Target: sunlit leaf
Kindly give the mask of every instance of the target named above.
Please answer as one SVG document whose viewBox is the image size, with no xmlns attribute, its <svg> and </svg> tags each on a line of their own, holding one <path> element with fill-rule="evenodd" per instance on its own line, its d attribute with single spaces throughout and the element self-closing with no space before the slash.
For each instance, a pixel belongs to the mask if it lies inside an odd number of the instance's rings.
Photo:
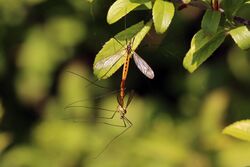
<svg viewBox="0 0 250 167">
<path fill-rule="evenodd" d="M 223 133 L 229 135 L 230 135 L 239 139 L 246 140 L 246 141 L 250 141 L 250 120 L 241 120 L 243 121 L 239 121 L 234 123 L 230 125 L 225 128 L 224 127 Z"/>
<path fill-rule="evenodd" d="M 132 46 L 132 50 L 135 50 L 141 42 L 150 29 L 153 21 L 149 21 L 145 26 L 143 22 L 140 22 L 115 35 L 115 38 L 111 38 L 108 42 L 107 41 L 103 47 L 96 56 L 94 63 L 93 70 L 94 68 L 94 74 L 100 79 L 105 79 L 109 77 L 121 67 L 124 62 L 125 56 L 123 56 L 119 59 L 117 59 L 113 62 L 114 64 L 110 66 L 104 66 L 103 68 L 99 68 L 100 66 L 95 65 L 102 61 L 106 59 L 107 60 L 112 56 L 119 54 L 124 50 L 126 46 L 126 42 L 132 40 L 134 37 L 134 41 Z M 111 59 L 109 59 L 109 61 L 114 61 Z"/>
<path fill-rule="evenodd" d="M 136 50 L 136 49 L 139 45 L 145 36 L 149 31 L 151 28 L 152 24 L 152 20 L 151 20 L 147 22 L 144 26 L 136 35 L 133 43 L 132 50 Z"/>
<path fill-rule="evenodd" d="M 190 0 L 182 0 L 183 3 L 186 4 L 190 3 L 192 1 Z"/>
<path fill-rule="evenodd" d="M 134 10 L 147 10 L 152 9 L 152 2 L 150 1 L 148 2 L 147 2 L 144 4 L 139 6 Z"/>
<path fill-rule="evenodd" d="M 226 35 L 225 35 L 224 31 L 220 31 L 214 35 L 210 35 L 206 34 L 203 30 L 200 30 L 194 35 L 191 42 L 191 46 L 189 50 L 184 58 L 183 62 L 183 66 L 190 72 L 192 72 L 196 70 L 208 57 L 212 55 L 212 54 L 221 44 L 224 40 Z"/>
<path fill-rule="evenodd" d="M 137 7 L 141 5 L 150 1 L 151 0 L 118 0 L 114 2 L 109 9 L 107 16 L 107 22 L 110 24 L 114 23 L 131 11 Z"/>
<path fill-rule="evenodd" d="M 153 7 L 153 19 L 155 28 L 157 33 L 164 33 L 167 29 L 168 28 L 170 23 L 171 23 L 172 19 L 173 18 L 175 9 L 173 3 L 166 1 L 160 0 L 156 0 Z"/>
<path fill-rule="evenodd" d="M 202 20 L 201 27 L 205 32 L 212 34 L 216 33 L 219 26 L 221 15 L 221 13 L 217 11 L 213 11 L 208 9 L 205 13 Z"/>
<path fill-rule="evenodd" d="M 246 26 L 242 26 L 237 28 L 236 28 L 232 30 L 229 32 L 232 37 L 238 46 L 242 49 L 246 49 L 250 48 L 250 32 Z"/>
</svg>

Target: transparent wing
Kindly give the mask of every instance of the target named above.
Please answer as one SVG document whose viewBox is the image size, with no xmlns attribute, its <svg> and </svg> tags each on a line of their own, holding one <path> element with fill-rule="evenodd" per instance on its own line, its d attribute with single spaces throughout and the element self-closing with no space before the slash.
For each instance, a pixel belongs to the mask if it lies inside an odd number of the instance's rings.
<svg viewBox="0 0 250 167">
<path fill-rule="evenodd" d="M 129 94 L 128 101 L 127 99 L 126 109 L 128 107 L 132 100 L 134 96 L 134 91 L 132 90 Z"/>
<path fill-rule="evenodd" d="M 133 58 L 135 62 L 136 65 L 143 74 L 149 78 L 152 79 L 154 78 L 154 73 L 150 66 L 136 53 L 134 51 L 133 56 Z"/>
<path fill-rule="evenodd" d="M 117 99 L 118 103 L 122 108 L 123 106 L 123 100 L 122 100 L 120 95 L 117 95 Z"/>
<path fill-rule="evenodd" d="M 94 66 L 94 68 L 98 70 L 103 69 L 110 67 L 112 67 L 120 58 L 126 54 L 126 50 L 124 49 L 120 51 L 115 54 L 100 60 L 100 61 L 97 62 Z"/>
</svg>

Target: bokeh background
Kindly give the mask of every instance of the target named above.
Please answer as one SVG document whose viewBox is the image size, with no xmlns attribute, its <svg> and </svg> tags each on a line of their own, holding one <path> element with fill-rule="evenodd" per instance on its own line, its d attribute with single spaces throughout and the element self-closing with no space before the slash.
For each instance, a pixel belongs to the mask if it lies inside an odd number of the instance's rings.
<svg viewBox="0 0 250 167">
<path fill-rule="evenodd" d="M 66 71 L 71 71 L 84 76 L 91 80 L 96 80 L 92 73 L 92 65 L 95 56 L 107 40 L 125 28 L 123 19 L 113 25 L 106 24 L 106 16 L 109 6 L 114 2 L 110 0 L 47 0 L 0 0 L 0 148 L 0 167 L 7 167 L 119 167 L 151 166 L 177 167 L 245 167 L 250 165 L 250 143 L 242 141 L 222 134 L 222 129 L 233 121 L 250 118 L 250 62 L 249 51 L 242 51 L 233 42 L 229 36 L 221 47 L 193 74 L 189 74 L 182 66 L 182 60 L 189 47 L 193 34 L 199 30 L 203 11 L 190 7 L 181 11 L 177 11 L 168 32 L 163 35 L 156 35 L 153 30 L 149 33 L 137 51 L 152 67 L 155 73 L 155 80 L 149 80 L 141 74 L 132 61 L 127 82 L 127 91 L 135 90 L 135 96 L 128 110 L 127 116 L 133 123 L 133 127 L 117 139 L 96 159 L 94 157 L 99 154 L 111 139 L 121 132 L 123 128 L 108 126 L 98 122 L 97 116 L 107 116 L 111 114 L 96 107 L 113 110 L 117 108 L 116 96 L 114 90 L 118 89 L 121 76 L 121 70 L 117 71 L 112 77 L 97 84 L 107 87 L 107 89 L 100 88 L 77 76 Z M 151 15 L 149 11 L 136 11 L 128 15 L 126 19 L 127 26 L 132 25 L 140 21 L 149 19 Z M 250 19 L 250 12 L 249 8 L 242 9 L 238 15 Z M 80 107 L 66 107 L 77 100 L 81 100 L 74 105 L 91 107 L 91 109 Z M 122 123 L 118 115 L 111 123 Z"/>
</svg>

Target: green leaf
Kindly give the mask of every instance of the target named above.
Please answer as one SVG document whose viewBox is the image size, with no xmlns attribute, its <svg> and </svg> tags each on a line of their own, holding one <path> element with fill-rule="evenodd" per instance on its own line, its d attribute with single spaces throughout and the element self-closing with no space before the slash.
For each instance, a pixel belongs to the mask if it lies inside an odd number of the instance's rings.
<svg viewBox="0 0 250 167">
<path fill-rule="evenodd" d="M 190 0 L 183 0 L 181 1 L 185 4 L 188 4 L 192 1 Z"/>
<path fill-rule="evenodd" d="M 107 22 L 110 24 L 114 23 L 131 11 L 137 7 L 150 1 L 151 0 L 118 0 L 114 2 L 109 9 L 107 16 Z"/>
<path fill-rule="evenodd" d="M 245 2 L 245 0 L 223 0 L 221 4 L 222 8 L 224 9 L 225 13 L 228 18 L 233 18 L 238 11 Z"/>
<path fill-rule="evenodd" d="M 237 45 L 242 49 L 246 49 L 250 48 L 250 32 L 246 26 L 240 26 L 240 27 L 230 30 L 229 34 L 230 34 Z"/>
<path fill-rule="evenodd" d="M 230 125 L 225 128 L 224 127 L 223 134 L 225 134 L 230 135 L 239 139 L 246 140 L 246 141 L 250 141 L 250 120 L 242 120 L 237 122 L 236 122 Z"/>
<path fill-rule="evenodd" d="M 208 8 L 211 7 L 211 1 L 213 0 L 201 0 L 201 3 L 208 7 Z"/>
<path fill-rule="evenodd" d="M 221 44 L 224 40 L 226 35 L 225 35 L 224 31 L 220 31 L 218 32 L 214 35 L 209 35 L 204 32 L 202 29 L 196 33 L 193 37 L 191 42 L 191 46 L 189 50 L 184 58 L 183 62 L 183 66 L 190 72 L 192 72 L 196 70 L 208 57 L 212 55 L 212 54 Z"/>
<path fill-rule="evenodd" d="M 138 23 L 115 35 L 115 38 L 111 38 L 108 42 L 105 43 L 103 47 L 96 56 L 95 59 L 93 67 L 94 71 L 94 73 L 97 77 L 99 79 L 105 79 L 109 77 L 115 72 L 123 65 L 125 60 L 125 56 L 123 56 L 112 65 L 113 66 L 108 66 L 104 68 L 96 68 L 96 64 L 101 61 L 103 61 L 108 58 L 122 51 L 126 48 L 127 41 L 131 41 L 134 38 L 132 45 L 132 50 L 136 50 L 136 49 L 139 45 L 145 36 L 149 31 L 152 25 L 152 21 L 149 21 L 145 26 L 142 20 L 141 22 Z"/>
<path fill-rule="evenodd" d="M 211 0 L 201 0 L 206 3 L 211 4 Z"/>
<path fill-rule="evenodd" d="M 136 35 L 134 39 L 133 46 L 132 45 L 132 50 L 136 50 L 139 45 L 143 39 L 149 31 L 151 29 L 152 25 L 152 20 L 151 20 L 149 21 L 145 24 L 145 25 Z"/>
<path fill-rule="evenodd" d="M 167 29 L 168 28 L 170 23 L 171 23 L 172 17 L 173 19 L 175 9 L 173 3 L 167 1 L 161 0 L 156 0 L 154 4 L 152 14 L 153 12 L 153 18 L 155 29 L 157 33 L 164 33 Z"/>
<path fill-rule="evenodd" d="M 222 14 L 218 11 L 215 11 L 207 9 L 205 13 L 202 20 L 201 27 L 204 31 L 211 34 L 215 34 L 216 33 L 219 26 L 221 15 Z"/>
<path fill-rule="evenodd" d="M 152 2 L 150 1 L 148 2 L 147 2 L 144 4 L 139 6 L 135 9 L 136 11 L 143 10 L 147 10 L 152 9 Z"/>
</svg>

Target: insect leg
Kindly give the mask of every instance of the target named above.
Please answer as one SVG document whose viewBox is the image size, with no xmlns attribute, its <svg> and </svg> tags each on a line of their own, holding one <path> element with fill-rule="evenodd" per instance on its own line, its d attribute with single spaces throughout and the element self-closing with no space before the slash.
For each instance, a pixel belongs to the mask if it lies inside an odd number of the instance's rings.
<svg viewBox="0 0 250 167">
<path fill-rule="evenodd" d="M 126 128 L 120 133 L 114 137 L 111 141 L 107 143 L 105 147 L 103 148 L 99 154 L 96 154 L 98 155 L 94 157 L 94 159 L 98 158 L 113 142 L 123 134 L 131 127 L 133 126 L 131 125 L 133 125 L 131 121 L 130 121 L 124 116 L 122 120 L 123 120 L 124 126 L 122 126 Z M 128 126 L 126 125 L 128 124 Z M 126 123 L 127 121 L 127 124 Z"/>
</svg>

